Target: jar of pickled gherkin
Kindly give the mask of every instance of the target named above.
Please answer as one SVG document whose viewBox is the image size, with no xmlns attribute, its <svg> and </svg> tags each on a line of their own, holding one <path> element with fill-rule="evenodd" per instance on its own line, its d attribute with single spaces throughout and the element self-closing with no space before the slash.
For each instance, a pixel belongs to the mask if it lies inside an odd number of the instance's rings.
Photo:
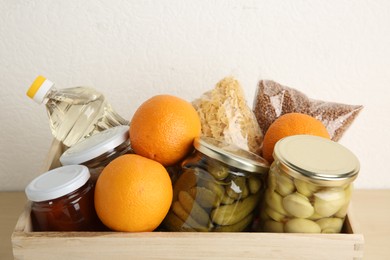
<svg viewBox="0 0 390 260">
<path fill-rule="evenodd" d="M 260 217 L 261 229 L 267 232 L 306 233 L 340 233 L 347 213 L 352 191 L 352 183 L 357 176 L 360 168 L 358 160 L 354 154 L 342 145 L 325 138 L 308 135 L 297 135 L 284 138 L 276 143 L 273 154 L 274 160 L 270 168 L 264 202 Z"/>
<path fill-rule="evenodd" d="M 195 152 L 182 162 L 182 171 L 173 186 L 173 202 L 170 210 L 164 221 L 165 228 L 174 231 L 238 232 L 249 229 L 256 214 L 265 189 L 265 180 L 269 167 L 268 163 L 261 157 L 248 151 L 236 147 L 236 146 L 205 137 L 194 139 Z"/>
</svg>

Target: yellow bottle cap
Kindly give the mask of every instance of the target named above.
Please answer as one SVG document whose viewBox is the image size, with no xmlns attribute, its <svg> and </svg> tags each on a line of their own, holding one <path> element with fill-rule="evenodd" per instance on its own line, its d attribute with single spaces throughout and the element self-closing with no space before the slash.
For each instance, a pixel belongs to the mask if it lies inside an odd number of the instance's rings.
<svg viewBox="0 0 390 260">
<path fill-rule="evenodd" d="M 44 77 L 40 75 L 34 81 L 28 90 L 26 94 L 29 97 L 34 100 L 38 103 L 42 103 L 44 97 L 49 90 L 54 84 L 54 83 Z"/>
</svg>

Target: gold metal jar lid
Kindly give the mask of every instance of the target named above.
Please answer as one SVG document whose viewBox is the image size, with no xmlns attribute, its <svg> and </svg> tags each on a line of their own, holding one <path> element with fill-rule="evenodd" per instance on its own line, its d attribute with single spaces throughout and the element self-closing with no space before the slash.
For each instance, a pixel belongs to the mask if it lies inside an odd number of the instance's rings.
<svg viewBox="0 0 390 260">
<path fill-rule="evenodd" d="M 210 157 L 233 167 L 254 173 L 267 173 L 269 169 L 269 165 L 267 161 L 261 157 L 255 154 L 240 148 L 234 145 L 219 141 L 213 138 L 205 137 L 201 137 L 199 138 L 195 138 L 194 143 L 195 149 L 209 157 Z"/>
<path fill-rule="evenodd" d="M 337 186 L 346 184 L 351 182 L 357 177 L 360 167 L 357 157 L 349 150 L 340 144 L 325 138 L 311 135 L 296 135 L 283 138 L 276 143 L 273 155 L 276 163 L 288 174 L 294 177 L 308 180 L 319 185 L 330 186 Z"/>
</svg>

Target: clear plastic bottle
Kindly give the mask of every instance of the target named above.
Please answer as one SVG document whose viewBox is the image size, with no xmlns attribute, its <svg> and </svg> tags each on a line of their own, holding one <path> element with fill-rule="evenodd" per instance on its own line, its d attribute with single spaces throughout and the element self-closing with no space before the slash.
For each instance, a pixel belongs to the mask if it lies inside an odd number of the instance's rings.
<svg viewBox="0 0 390 260">
<path fill-rule="evenodd" d="M 39 104 L 45 103 L 50 122 L 51 131 L 54 137 L 69 147 L 85 138 L 94 134 L 118 125 L 129 125 L 128 121 L 124 119 L 114 111 L 103 95 L 94 89 L 89 87 L 75 87 L 59 89 L 54 87 L 54 83 L 42 76 L 38 76 L 28 90 L 27 95 Z"/>
</svg>

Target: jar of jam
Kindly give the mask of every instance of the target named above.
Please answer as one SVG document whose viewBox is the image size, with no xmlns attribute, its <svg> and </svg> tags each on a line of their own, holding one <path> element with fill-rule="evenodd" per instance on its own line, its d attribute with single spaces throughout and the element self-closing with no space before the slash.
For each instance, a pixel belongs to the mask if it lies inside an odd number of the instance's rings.
<svg viewBox="0 0 390 260">
<path fill-rule="evenodd" d="M 182 162 L 182 171 L 173 186 L 173 202 L 170 210 L 164 221 L 165 228 L 172 231 L 196 231 L 219 232 L 236 232 L 246 230 L 250 227 L 255 216 L 264 191 L 266 174 L 269 167 L 267 162 L 262 158 L 250 152 L 229 144 L 205 137 L 194 139 L 195 152 Z"/>
<path fill-rule="evenodd" d="M 105 228 L 98 218 L 94 206 L 94 185 L 90 180 L 90 174 L 86 166 L 78 165 L 70 165 L 57 168 L 47 172 L 39 176 L 29 183 L 25 190 L 27 198 L 32 202 L 31 209 L 31 217 L 34 231 L 91 231 L 102 230 Z"/>
<path fill-rule="evenodd" d="M 264 207 L 260 217 L 261 229 L 266 232 L 293 233 L 341 233 L 344 220 L 347 213 L 352 191 L 352 183 L 359 173 L 359 162 L 355 155 L 342 145 L 325 138 L 308 135 L 297 135 L 284 138 L 276 143 L 273 155 L 274 159 L 269 172 L 267 188 L 265 194 Z"/>
<path fill-rule="evenodd" d="M 129 138 L 129 126 L 118 126 L 116 127 L 110 128 L 87 138 L 77 143 L 68 149 L 61 155 L 60 159 L 61 165 L 74 165 L 78 164 L 87 166 L 90 170 L 92 182 L 95 182 L 103 169 L 106 165 L 119 156 L 130 152 L 131 150 Z"/>
</svg>

